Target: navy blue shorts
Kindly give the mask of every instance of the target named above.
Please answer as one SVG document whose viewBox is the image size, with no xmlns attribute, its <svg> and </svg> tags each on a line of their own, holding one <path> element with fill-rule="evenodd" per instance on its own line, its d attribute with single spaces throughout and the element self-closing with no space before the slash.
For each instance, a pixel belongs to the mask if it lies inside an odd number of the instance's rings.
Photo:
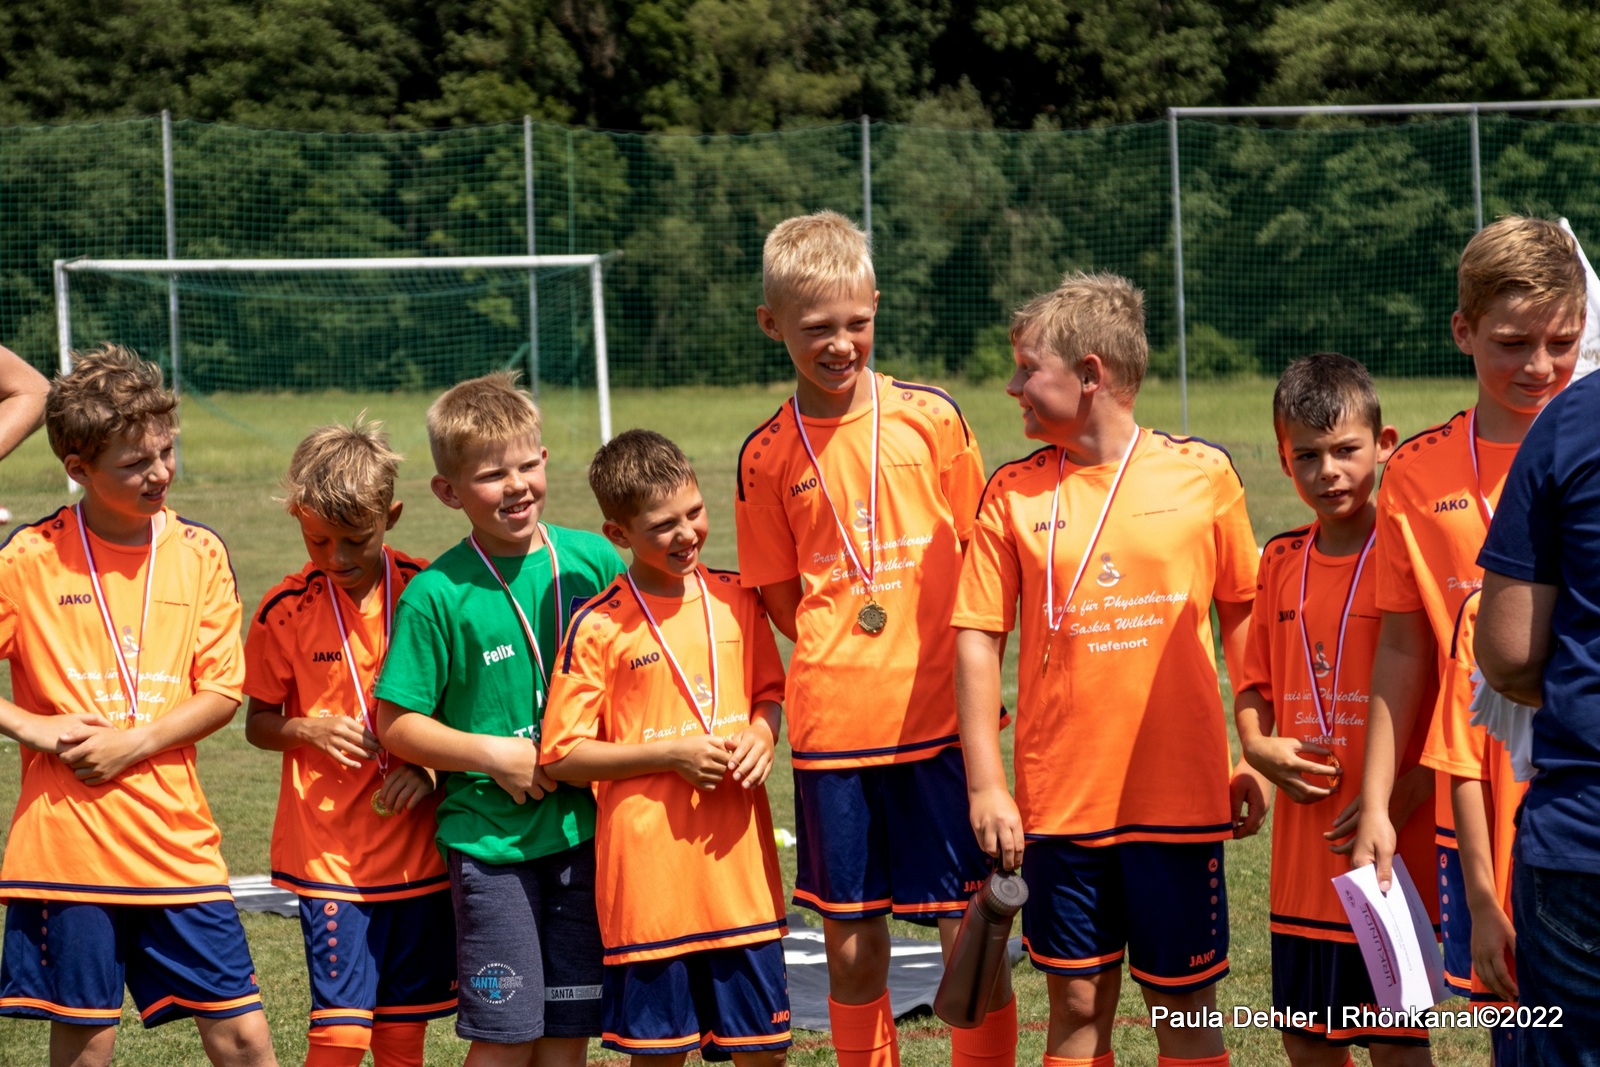
<svg viewBox="0 0 1600 1067">
<path fill-rule="evenodd" d="M 1444 971 L 1447 984 L 1458 996 L 1470 996 L 1472 967 L 1471 944 L 1471 917 L 1466 899 L 1464 878 L 1454 831 L 1436 826 L 1436 847 L 1439 870 L 1440 927 L 1443 941 Z"/>
<path fill-rule="evenodd" d="M 847 769 L 794 771 L 798 867 L 793 902 L 832 919 L 856 919 L 893 913 L 897 918 L 924 923 L 963 915 L 968 901 L 992 867 L 991 860 L 978 846 L 969 818 L 965 769 L 961 749 L 949 746 L 930 758 L 913 762 Z"/>
<path fill-rule="evenodd" d="M 311 1025 L 370 1025 L 375 1021 L 420 1021 L 455 1013 L 457 1001 L 453 909 L 449 892 L 436 892 L 421 896 L 382 902 L 353 902 L 301 896 L 299 909 L 311 986 Z"/>
<path fill-rule="evenodd" d="M 110 904 L 14 899 L 6 912 L 3 954 L 0 958 L 0 1015 L 40 1018 L 64 1023 L 97 1026 L 115 1025 L 121 1017 L 125 984 L 147 1028 L 184 1017 L 225 1018 L 261 1010 L 260 993 L 244 932 L 233 900 L 167 906 Z"/>
<path fill-rule="evenodd" d="M 1420 1046 L 1429 1045 L 1427 1029 L 1362 1027 L 1362 1015 L 1344 1010 L 1365 1007 L 1377 1012 L 1376 997 L 1360 948 L 1356 944 L 1323 940 L 1275 932 L 1271 934 L 1272 1006 L 1279 1011 L 1305 1013 L 1304 1025 L 1276 1025 L 1279 1030 L 1305 1038 L 1320 1039 L 1333 1046 L 1385 1044 Z"/>
<path fill-rule="evenodd" d="M 729 1060 L 732 1054 L 788 1048 L 792 1043 L 784 950 L 780 939 L 753 945 L 706 950 L 672 958 L 606 966 L 602 992 L 603 1047 L 627 1054 L 658 1055 L 700 1050 L 703 1060 Z"/>
<path fill-rule="evenodd" d="M 1092 847 L 1055 838 L 1027 842 L 1021 868 L 1030 893 L 1023 911 L 1023 942 L 1036 968 L 1054 974 L 1079 977 L 1119 968 L 1126 952 L 1132 977 L 1139 983 L 1172 994 L 1207 988 L 1228 973 L 1229 931 L 1222 842 L 1188 843 L 1129 843 Z"/>
</svg>

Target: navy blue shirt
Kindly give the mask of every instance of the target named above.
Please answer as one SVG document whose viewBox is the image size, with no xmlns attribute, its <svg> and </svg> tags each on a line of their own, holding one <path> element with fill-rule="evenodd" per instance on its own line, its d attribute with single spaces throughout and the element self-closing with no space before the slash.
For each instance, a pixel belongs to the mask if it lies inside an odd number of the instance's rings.
<svg viewBox="0 0 1600 1067">
<path fill-rule="evenodd" d="M 1600 374 L 1592 375 L 1564 390 L 1535 421 L 1513 463 L 1478 562 L 1486 570 L 1520 581 L 1558 587 L 1551 623 L 1553 641 L 1543 680 L 1543 706 L 1534 717 L 1532 760 L 1538 770 L 1522 805 L 1515 848 L 1518 861 L 1540 867 L 1600 874 Z"/>
</svg>

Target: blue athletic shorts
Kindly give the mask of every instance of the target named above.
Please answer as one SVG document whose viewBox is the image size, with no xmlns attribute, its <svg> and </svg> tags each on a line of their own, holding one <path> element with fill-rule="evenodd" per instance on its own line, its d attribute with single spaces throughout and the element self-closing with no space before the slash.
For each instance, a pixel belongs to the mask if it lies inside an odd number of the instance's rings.
<svg viewBox="0 0 1600 1067">
<path fill-rule="evenodd" d="M 1471 919 L 1464 888 L 1464 878 L 1454 831 L 1436 826 L 1437 855 L 1439 871 L 1440 924 L 1443 943 L 1444 968 L 1446 983 L 1459 996 L 1471 996 Z"/>
<path fill-rule="evenodd" d="M 1023 942 L 1036 968 L 1050 973 L 1069 976 L 1088 975 L 1120 967 L 1126 950 L 1132 978 L 1144 985 L 1170 993 L 1190 992 L 1211 985 L 1228 973 L 1229 929 L 1222 843 L 1127 843 L 1094 847 L 1049 838 L 1026 842 L 1022 869 L 1030 894 L 1023 911 Z"/>
<path fill-rule="evenodd" d="M 793 902 L 833 919 L 855 919 L 892 913 L 898 918 L 921 923 L 962 915 L 970 898 L 992 867 L 991 859 L 979 848 L 969 820 L 965 769 L 960 748 L 948 747 L 928 759 L 905 763 L 835 770 L 794 770 L 798 867 Z"/>
<path fill-rule="evenodd" d="M 1376 1012 L 1376 996 L 1359 947 L 1352 943 L 1329 941 L 1275 932 L 1271 934 L 1272 1006 L 1279 1011 L 1304 1013 L 1303 1025 L 1275 1025 L 1279 1030 L 1306 1038 L 1321 1039 L 1334 1046 L 1385 1044 L 1419 1046 L 1429 1045 L 1426 1028 L 1382 1028 L 1362 1025 L 1362 1016 L 1347 1013 L 1344 1009 L 1366 1007 Z"/>
<path fill-rule="evenodd" d="M 478 862 L 453 849 L 448 858 L 456 925 L 456 963 L 458 978 L 457 1035 L 466 1039 L 513 1045 L 546 1037 L 596 1037 L 601 1031 L 602 946 L 595 904 L 595 852 L 592 840 L 572 849 L 519 863 L 499 865 Z"/>
<path fill-rule="evenodd" d="M 235 905 L 231 900 L 168 906 L 108 904 L 14 899 L 6 912 L 3 953 L 0 957 L 0 1015 L 41 1018 L 64 1023 L 97 1026 L 115 1025 L 121 1017 L 125 984 L 147 1028 L 184 1017 L 224 1018 L 261 1010 L 260 993 L 246 939 Z"/>
<path fill-rule="evenodd" d="M 436 892 L 421 896 L 382 902 L 356 902 L 301 896 L 299 909 L 311 986 L 311 1025 L 370 1025 L 375 1021 L 420 1021 L 455 1013 L 457 1000 L 453 909 L 449 892 Z"/>
<path fill-rule="evenodd" d="M 626 1054 L 657 1055 L 698 1050 L 705 1061 L 729 1060 L 732 1054 L 781 1049 L 792 1045 L 785 961 L 781 939 L 753 945 L 706 950 L 674 958 L 606 966 L 603 987 L 603 1047 Z"/>
</svg>

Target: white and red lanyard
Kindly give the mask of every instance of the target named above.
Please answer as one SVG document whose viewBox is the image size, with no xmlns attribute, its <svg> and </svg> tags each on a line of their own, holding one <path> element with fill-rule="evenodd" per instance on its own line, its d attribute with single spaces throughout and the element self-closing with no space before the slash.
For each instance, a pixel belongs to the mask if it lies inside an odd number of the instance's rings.
<svg viewBox="0 0 1600 1067">
<path fill-rule="evenodd" d="M 534 628 L 503 577 L 474 535 L 469 535 L 469 541 L 483 563 L 501 586 L 522 627 L 532 652 L 543 692 L 548 693 L 549 677 L 536 637 Z M 556 620 L 556 641 L 560 641 L 564 632 L 564 625 L 559 565 L 557 551 L 546 526 L 541 522 L 538 527 L 548 552 L 551 570 L 555 603 L 554 607 Z"/>
<path fill-rule="evenodd" d="M 711 700 L 709 718 L 701 709 L 689 679 L 664 637 L 631 573 L 625 573 L 632 592 L 644 615 L 650 632 L 661 649 L 698 720 L 708 736 L 715 736 L 719 690 L 714 625 L 709 593 L 702 573 L 697 568 L 695 575 L 700 591 L 705 620 L 710 677 Z"/>
<path fill-rule="evenodd" d="M 1306 622 L 1306 594 L 1310 561 L 1319 527 L 1313 526 L 1306 539 L 1302 560 L 1297 617 L 1312 699 L 1322 737 L 1331 738 L 1337 724 L 1336 709 L 1340 693 L 1339 684 L 1347 626 L 1363 571 L 1375 543 L 1375 529 L 1370 533 L 1358 557 L 1341 614 L 1334 660 L 1331 675 L 1331 699 L 1325 711 L 1315 669 Z"/>
<path fill-rule="evenodd" d="M 365 728 L 376 738 L 377 726 L 364 688 L 355 665 L 347 627 L 339 603 L 339 590 L 329 582 L 329 599 L 340 633 L 342 653 L 355 692 Z M 389 647 L 394 611 L 391 578 L 391 563 L 387 546 L 383 550 L 383 641 L 375 656 L 376 670 L 381 668 Z M 388 772 L 388 753 L 380 748 L 376 758 L 380 776 L 386 777 Z"/>
<path fill-rule="evenodd" d="M 87 562 L 96 603 L 114 652 L 120 683 L 128 703 L 127 728 L 137 726 L 138 708 L 138 676 L 129 666 L 112 618 L 91 548 L 81 503 L 75 505 L 78 530 Z M 148 561 L 138 643 L 142 652 L 146 636 L 157 550 L 157 531 L 153 518 L 150 527 L 150 552 Z"/>
<path fill-rule="evenodd" d="M 1482 487 L 1477 447 L 1476 431 L 1477 409 L 1474 407 L 1469 418 L 1469 450 L 1471 458 L 1473 477 L 1473 490 L 1482 508 L 1486 526 L 1493 520 L 1494 509 Z"/>
<path fill-rule="evenodd" d="M 1046 611 L 1048 631 L 1046 646 L 1041 665 L 1041 675 L 1047 669 L 1051 648 L 1082 578 L 1091 555 L 1102 530 L 1133 453 L 1142 435 L 1142 430 L 1136 426 L 1134 432 L 1120 461 L 1113 481 L 1095 525 L 1086 543 L 1076 572 L 1058 610 L 1055 605 L 1055 588 L 1054 577 L 1060 490 L 1064 477 L 1067 458 L 1065 449 L 1061 449 L 1058 464 L 1058 476 L 1052 497 L 1045 571 L 1046 579 Z"/>
<path fill-rule="evenodd" d="M 861 557 L 831 498 L 819 460 L 808 439 L 797 395 L 791 398 L 796 427 L 801 441 L 816 473 L 818 486 L 840 533 L 846 552 L 865 582 L 868 599 L 873 600 L 878 532 L 876 520 L 877 510 L 878 472 L 881 446 L 878 383 L 874 379 L 871 393 L 872 405 L 872 446 L 868 508 L 868 558 L 870 566 L 863 565 Z"/>
</svg>

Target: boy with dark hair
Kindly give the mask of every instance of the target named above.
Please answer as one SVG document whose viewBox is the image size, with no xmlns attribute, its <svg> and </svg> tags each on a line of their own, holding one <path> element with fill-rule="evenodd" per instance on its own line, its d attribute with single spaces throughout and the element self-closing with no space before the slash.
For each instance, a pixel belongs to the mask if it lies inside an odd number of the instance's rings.
<svg viewBox="0 0 1600 1067">
<path fill-rule="evenodd" d="M 295 449 L 286 480 L 286 508 L 298 523 L 311 561 L 265 594 L 246 640 L 247 739 L 256 747 L 285 753 L 270 858 L 273 884 L 298 894 L 311 988 L 308 1067 L 357 1067 L 370 1048 L 376 1067 L 421 1067 L 427 1019 L 454 1013 L 455 972 L 451 956 L 429 948 L 454 936 L 448 876 L 433 840 L 436 799 L 430 773 L 392 758 L 377 745 L 372 690 L 386 653 L 397 598 L 425 564 L 385 545 L 385 535 L 399 519 L 403 505 L 392 498 L 399 458 L 378 425 L 359 421 L 353 426 L 333 425 L 315 430 Z"/>
<path fill-rule="evenodd" d="M 633 1055 L 635 1063 L 682 1064 L 690 1051 L 750 1067 L 781 1066 L 791 1040 L 782 937 L 786 929 L 780 874 L 765 789 L 779 728 L 784 669 L 757 593 L 740 587 L 737 574 L 706 569 L 699 561 L 709 524 L 696 477 L 682 451 L 658 433 L 631 429 L 597 452 L 588 477 L 605 516 L 604 535 L 633 557 L 625 578 L 592 600 L 574 616 L 555 677 L 542 745 L 544 770 L 558 781 L 596 782 L 598 907 L 607 962 L 602 999 L 605 1047 Z"/>
<path fill-rule="evenodd" d="M 21 789 L 0 872 L 0 897 L 7 902 L 5 952 L 0 961 L 0 1014 L 51 1020 L 51 1062 L 89 1066 L 110 1064 L 126 983 L 146 1027 L 194 1016 L 207 1056 L 216 1064 L 252 1065 L 276 1063 L 245 936 L 230 892 L 217 829 L 197 778 L 195 742 L 229 723 L 240 701 L 244 668 L 239 639 L 240 607 L 226 548 L 214 531 L 176 516 L 165 504 L 173 472 L 176 397 L 162 386 L 160 369 L 118 345 L 78 355 L 73 371 L 52 384 L 45 419 L 52 448 L 85 494 L 81 502 L 14 531 L 0 553 L 0 655 L 10 661 L 13 701 L 0 701 L 0 731 L 22 746 Z"/>
<path fill-rule="evenodd" d="M 459 990 L 456 1033 L 474 1042 L 467 1061 L 475 1067 L 576 1067 L 584 1062 L 589 1037 L 600 1035 L 601 942 L 594 906 L 594 800 L 587 789 L 558 785 L 538 768 L 539 734 L 559 640 L 575 608 L 610 586 L 623 565 L 610 543 L 595 535 L 542 523 L 548 454 L 541 443 L 539 410 L 507 372 L 459 383 L 436 400 L 428 412 L 428 434 L 436 468 L 431 487 L 443 504 L 466 513 L 473 531 L 412 580 L 397 606 L 390 654 L 378 684 L 378 739 L 396 758 L 444 772 L 436 839 L 447 855 L 455 914 Z"/>
<path fill-rule="evenodd" d="M 1281 465 L 1316 521 L 1271 538 L 1263 549 L 1243 674 L 1236 684 L 1235 717 L 1244 757 L 1288 798 L 1274 813 L 1270 913 L 1274 1009 L 1303 1022 L 1278 1026 L 1292 1067 L 1342 1067 L 1349 1062 L 1348 1045 L 1366 1046 L 1376 1067 L 1428 1067 L 1427 1030 L 1349 1026 L 1342 1009 L 1376 1003 L 1371 979 L 1331 880 L 1349 868 L 1345 854 L 1358 817 L 1369 676 L 1379 630 L 1372 556 L 1376 510 L 1373 495 L 1378 469 L 1398 441 L 1394 427 L 1385 425 L 1371 377 L 1361 364 L 1337 353 L 1319 353 L 1291 362 L 1274 392 L 1274 421 Z M 1431 823 L 1415 816 L 1402 829 L 1400 850 L 1421 877 L 1430 869 Z M 1424 878 L 1423 895 L 1435 900 L 1431 878 Z"/>
</svg>

